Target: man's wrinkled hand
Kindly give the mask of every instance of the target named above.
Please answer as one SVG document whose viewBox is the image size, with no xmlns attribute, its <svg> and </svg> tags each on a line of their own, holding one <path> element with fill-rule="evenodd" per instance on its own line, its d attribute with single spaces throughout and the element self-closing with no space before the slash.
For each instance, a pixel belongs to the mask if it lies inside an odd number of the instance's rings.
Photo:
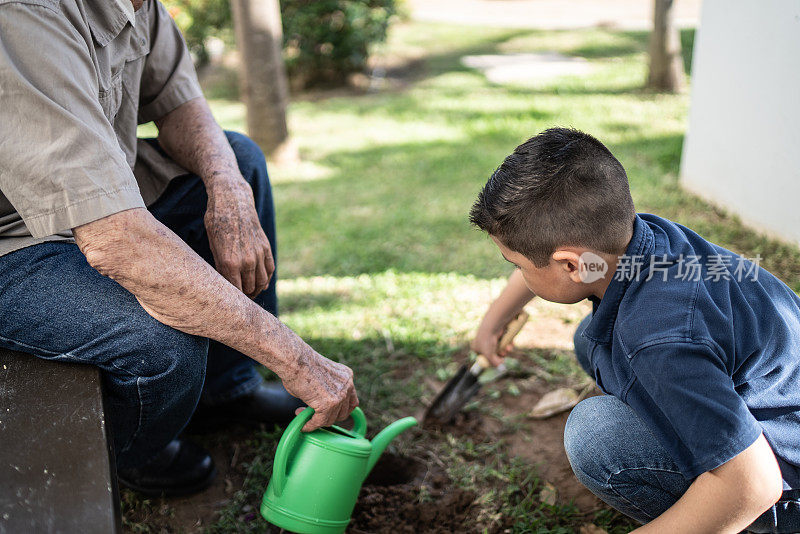
<svg viewBox="0 0 800 534">
<path fill-rule="evenodd" d="M 314 352 L 310 357 L 306 358 L 291 371 L 280 377 L 289 393 L 300 399 L 316 411 L 313 416 L 302 430 L 307 432 L 346 419 L 359 403 L 354 384 L 352 370 L 348 367 L 328 359 Z M 299 407 L 296 413 L 300 413 L 304 409 Z"/>
<path fill-rule="evenodd" d="M 208 191 L 208 204 L 204 220 L 217 271 L 230 282 L 249 297 L 253 298 L 266 288 L 275 269 L 275 265 L 270 245 L 261 225 L 256 211 L 252 190 L 244 179 L 240 178 L 220 182 Z"/>
</svg>

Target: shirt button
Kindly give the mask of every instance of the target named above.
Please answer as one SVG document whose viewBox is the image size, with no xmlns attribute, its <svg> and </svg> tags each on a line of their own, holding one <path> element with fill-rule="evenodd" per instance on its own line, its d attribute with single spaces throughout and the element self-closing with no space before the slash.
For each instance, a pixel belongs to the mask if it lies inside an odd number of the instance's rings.
<svg viewBox="0 0 800 534">
<path fill-rule="evenodd" d="M 141 38 L 140 41 L 140 45 L 144 46 L 146 42 L 145 38 Z"/>
</svg>

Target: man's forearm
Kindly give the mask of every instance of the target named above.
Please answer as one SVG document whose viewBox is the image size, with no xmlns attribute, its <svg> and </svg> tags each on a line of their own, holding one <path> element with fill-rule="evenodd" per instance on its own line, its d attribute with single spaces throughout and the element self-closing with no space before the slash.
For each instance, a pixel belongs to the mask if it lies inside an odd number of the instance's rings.
<svg viewBox="0 0 800 534">
<path fill-rule="evenodd" d="M 241 179 L 235 155 L 223 131 L 214 118 L 205 99 L 201 97 L 186 102 L 155 122 L 159 130 L 158 139 L 160 145 L 171 158 L 187 170 L 201 177 L 210 192 L 219 182 L 226 183 L 232 178 Z"/>
<path fill-rule="evenodd" d="M 358 403 L 351 369 L 321 356 L 272 315 L 249 299 L 201 258 L 176 235 L 152 216 L 146 209 L 138 208 L 117 213 L 73 229 L 74 237 L 90 265 L 103 274 L 115 280 L 134 295 L 148 313 L 159 321 L 184 332 L 213 339 L 238 350 L 276 372 L 289 392 L 316 410 L 313 416 L 304 428 L 306 432 L 346 418 Z"/>
<path fill-rule="evenodd" d="M 256 296 L 267 287 L 275 269 L 274 252 L 265 232 L 256 207 L 252 188 L 240 172 L 235 154 L 224 133 L 213 117 L 205 99 L 201 97 L 187 102 L 156 121 L 159 131 L 159 143 L 172 159 L 201 178 L 204 183 L 208 197 L 204 220 L 215 267 L 229 282 L 252 298 Z"/>
<path fill-rule="evenodd" d="M 217 340 L 255 359 L 280 375 L 303 363 L 302 356 L 313 351 L 299 337 L 228 282 L 179 238 L 144 209 L 132 209 L 74 229 L 76 241 L 91 265 L 133 293 L 145 309 L 157 320 L 184 332 Z M 287 354 L 299 360 L 287 362 Z"/>
</svg>

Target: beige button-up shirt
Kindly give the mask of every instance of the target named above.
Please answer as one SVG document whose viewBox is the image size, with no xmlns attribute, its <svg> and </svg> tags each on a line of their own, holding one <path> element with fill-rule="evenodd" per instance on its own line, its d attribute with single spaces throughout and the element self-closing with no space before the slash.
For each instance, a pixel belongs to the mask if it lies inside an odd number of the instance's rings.
<svg viewBox="0 0 800 534">
<path fill-rule="evenodd" d="M 187 48 L 171 18 L 158 0 L 147 0 L 135 13 L 130 0 L 0 0 L 0 255 L 43 241 L 72 241 L 72 228 L 127 209 L 150 205 L 164 189 L 171 178 L 187 172 L 136 137 L 136 126 L 162 117 L 181 104 L 202 95 Z"/>
</svg>

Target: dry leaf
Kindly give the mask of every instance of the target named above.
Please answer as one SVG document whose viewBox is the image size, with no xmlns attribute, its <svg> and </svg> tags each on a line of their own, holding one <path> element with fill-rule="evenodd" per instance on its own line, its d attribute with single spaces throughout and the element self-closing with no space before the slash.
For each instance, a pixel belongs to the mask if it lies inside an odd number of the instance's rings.
<svg viewBox="0 0 800 534">
<path fill-rule="evenodd" d="M 579 534 L 607 534 L 606 530 L 593 524 L 587 523 L 581 526 L 579 530 Z"/>
<path fill-rule="evenodd" d="M 568 410 L 575 406 L 580 401 L 580 396 L 575 390 L 568 388 L 560 388 L 544 395 L 534 407 L 528 415 L 537 419 L 543 419 Z"/>
<path fill-rule="evenodd" d="M 539 494 L 539 500 L 543 503 L 552 506 L 556 504 L 557 494 L 557 490 L 553 485 L 549 483 L 545 483 L 543 488 Z"/>
</svg>

